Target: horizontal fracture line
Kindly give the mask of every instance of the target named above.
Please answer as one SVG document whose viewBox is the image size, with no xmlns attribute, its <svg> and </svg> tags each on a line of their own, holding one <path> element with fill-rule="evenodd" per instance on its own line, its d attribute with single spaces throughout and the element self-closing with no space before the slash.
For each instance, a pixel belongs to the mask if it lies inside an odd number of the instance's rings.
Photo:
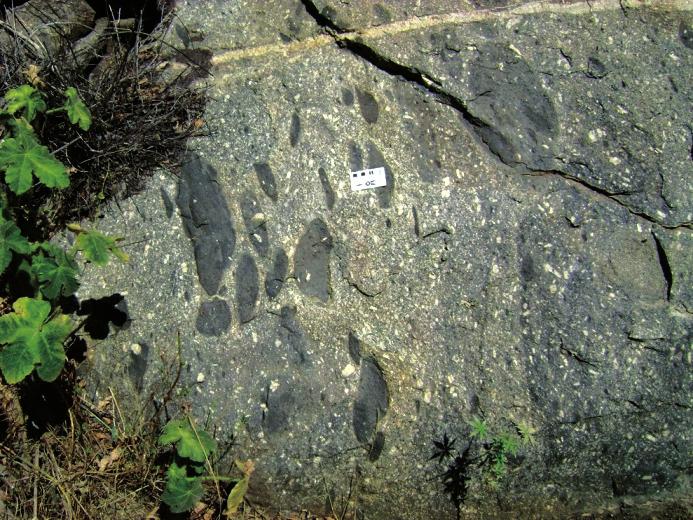
<svg viewBox="0 0 693 520">
<path fill-rule="evenodd" d="M 273 54 L 288 55 L 334 44 L 336 40 L 351 40 L 359 38 L 375 38 L 450 24 L 465 24 L 488 20 L 502 20 L 525 15 L 549 13 L 560 14 L 581 14 L 589 12 L 602 12 L 630 8 L 649 7 L 661 9 L 686 10 L 693 10 L 693 0 L 581 0 L 575 3 L 567 4 L 548 3 L 544 1 L 537 1 L 504 10 L 489 9 L 438 15 L 432 15 L 400 21 L 365 29 L 339 34 L 335 36 L 322 35 L 286 44 L 280 43 L 227 51 L 214 56 L 211 61 L 213 66 L 225 66 L 241 60 L 262 57 Z"/>
</svg>

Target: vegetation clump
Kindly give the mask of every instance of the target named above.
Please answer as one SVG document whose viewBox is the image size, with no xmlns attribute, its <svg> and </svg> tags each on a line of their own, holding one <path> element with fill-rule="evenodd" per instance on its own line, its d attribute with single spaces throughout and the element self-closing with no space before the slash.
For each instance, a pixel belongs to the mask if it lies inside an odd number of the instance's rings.
<svg viewBox="0 0 693 520">
<path fill-rule="evenodd" d="M 527 448 L 535 443 L 536 429 L 524 422 L 516 423 L 513 429 L 493 433 L 487 422 L 481 417 L 475 416 L 469 423 L 469 440 L 463 451 L 455 453 L 456 438 L 451 439 L 445 432 L 441 440 L 433 441 L 434 451 L 430 460 L 437 460 L 439 464 L 447 464 L 440 478 L 446 492 L 455 506 L 459 509 L 466 500 L 471 480 L 475 474 L 479 474 L 491 487 L 497 487 L 505 476 L 511 459 L 517 456 L 521 447 Z"/>
<path fill-rule="evenodd" d="M 239 480 L 215 475 L 212 462 L 212 458 L 217 450 L 217 443 L 208 433 L 198 428 L 192 418 L 188 416 L 182 419 L 169 421 L 165 426 L 159 438 L 159 444 L 164 445 L 173 444 L 175 448 L 175 458 L 170 464 L 166 473 L 166 487 L 161 498 L 174 514 L 192 510 L 204 495 L 203 483 L 208 480 L 216 483 L 218 496 L 221 500 L 221 493 L 218 483 L 224 481 L 235 483 L 226 501 L 226 515 L 234 514 L 243 502 L 248 486 L 248 480 L 254 469 L 252 462 L 241 463 L 237 460 L 236 465 L 243 475 Z"/>
<path fill-rule="evenodd" d="M 74 244 L 68 251 L 48 241 L 33 242 L 24 235 L 15 221 L 15 214 L 22 205 L 22 196 L 31 189 L 35 182 L 48 188 L 65 189 L 71 184 L 67 168 L 51 154 L 47 147 L 41 144 L 32 124 L 40 113 L 64 111 L 72 123 L 88 130 L 91 125 L 91 114 L 73 87 L 66 90 L 64 104 L 49 111 L 40 91 L 26 84 L 10 90 L 4 95 L 5 107 L 0 112 L 0 118 L 10 133 L 0 143 L 0 171 L 4 172 L 4 184 L 0 193 L 0 278 L 4 283 L 0 288 L 0 295 L 4 301 L 11 302 L 13 311 L 0 315 L 0 345 L 5 345 L 0 351 L 0 371 L 8 384 L 21 383 L 34 369 L 42 380 L 52 382 L 59 376 L 65 363 L 63 344 L 72 332 L 73 326 L 70 317 L 62 313 L 59 299 L 72 296 L 79 286 L 76 256 L 80 250 L 85 259 L 104 266 L 112 254 L 126 261 L 128 257 L 116 245 L 118 239 L 106 236 L 96 231 L 88 231 L 75 224 L 70 229 L 78 235 Z M 13 203 L 7 203 L 10 195 L 14 195 Z"/>
<path fill-rule="evenodd" d="M 201 115 L 205 99 L 203 90 L 190 86 L 200 67 L 176 63 L 179 56 L 163 39 L 172 19 L 165 17 L 152 31 L 146 33 L 141 19 L 121 20 L 112 15 L 95 21 L 92 34 L 78 42 L 70 39 L 67 24 L 58 19 L 50 24 L 50 2 L 41 13 L 42 3 L 30 2 L 31 14 L 26 20 L 38 20 L 36 29 L 19 23 L 15 12 L 4 17 L 16 23 L 0 22 L 0 280 L 0 485 L 0 518 L 156 518 L 162 496 L 166 504 L 178 498 L 176 510 L 184 511 L 199 505 L 203 489 L 199 465 L 170 465 L 166 481 L 157 440 L 162 421 L 161 408 L 129 421 L 121 413 L 114 395 L 95 404 L 86 398 L 75 366 L 87 345 L 82 337 L 87 319 L 77 320 L 81 310 L 77 295 L 81 263 L 104 266 L 113 258 L 127 262 L 128 256 L 119 246 L 121 238 L 108 236 L 76 222 L 97 215 L 103 204 L 136 193 L 156 168 L 175 169 L 189 137 L 205 132 Z M 195 440 L 204 439 L 206 469 L 213 476 L 210 455 L 217 446 L 204 431 L 195 430 Z M 184 501 L 173 491 L 190 482 L 179 473 L 193 471 L 194 488 Z M 31 412 L 35 409 L 58 419 L 44 422 Z M 165 428 L 163 438 L 170 435 L 175 421 Z M 45 30 L 55 30 L 54 38 L 45 39 Z M 214 477 L 220 502 L 219 477 Z M 165 406 L 171 394 L 170 389 L 163 400 Z M 223 510 L 218 504 L 208 511 Z"/>
<path fill-rule="evenodd" d="M 58 19 L 55 24 L 45 23 L 22 32 L 6 23 L 0 26 L 0 54 L 0 92 L 14 91 L 15 98 L 8 100 L 6 111 L 11 114 L 26 108 L 26 119 L 31 122 L 38 142 L 50 151 L 55 162 L 40 171 L 54 178 L 53 185 L 43 183 L 28 190 L 26 169 L 21 177 L 23 200 L 17 215 L 18 224 L 26 234 L 38 234 L 37 239 L 44 239 L 70 222 L 96 216 L 104 201 L 126 197 L 138 191 L 156 168 L 176 169 L 188 138 L 206 132 L 201 115 L 205 102 L 204 89 L 191 86 L 192 79 L 206 74 L 203 64 L 196 64 L 168 45 L 165 38 L 174 16 L 162 14 L 161 22 L 149 32 L 144 31 L 141 19 L 121 20 L 114 13 L 95 21 L 92 33 L 78 41 L 71 41 L 66 36 L 68 24 Z M 7 152 L 36 154 L 45 158 L 45 149 L 29 148 L 23 136 L 14 136 Z M 49 46 L 36 35 L 47 26 L 54 27 L 59 45 Z M 49 2 L 44 11 L 32 4 L 31 20 L 52 20 Z M 66 167 L 62 174 L 58 172 L 58 161 Z M 85 123 L 87 111 L 90 115 L 90 124 Z M 67 117 L 53 117 L 63 111 Z M 41 110 L 45 105 L 57 108 Z M 65 171 L 71 179 L 68 186 Z M 62 187 L 58 192 L 49 188 Z"/>
</svg>

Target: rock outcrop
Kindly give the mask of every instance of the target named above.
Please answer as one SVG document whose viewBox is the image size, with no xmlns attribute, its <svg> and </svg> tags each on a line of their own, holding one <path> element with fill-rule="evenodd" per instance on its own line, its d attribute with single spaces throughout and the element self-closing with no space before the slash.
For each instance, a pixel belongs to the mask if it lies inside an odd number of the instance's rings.
<svg viewBox="0 0 693 520">
<path fill-rule="evenodd" d="M 251 498 L 279 510 L 348 511 L 360 518 L 571 517 L 579 514 L 686 517 L 690 512 L 691 389 L 693 181 L 691 162 L 691 13 L 684 1 L 653 9 L 640 2 L 543 2 L 511 8 L 523 2 L 276 1 L 260 15 L 257 2 L 179 2 L 179 18 L 214 55 L 207 115 L 213 133 L 192 143 L 196 173 L 186 168 L 182 177 L 156 176 L 148 190 L 107 214 L 101 228 L 130 239 L 131 264 L 86 272 L 80 295 L 99 298 L 107 287 L 126 295 L 132 326 L 94 347 L 90 377 L 96 393 L 123 377 L 119 390 L 143 398 L 160 382 L 163 360 L 176 358 L 175 332 L 180 331 L 184 369 L 180 384 L 189 389 L 194 412 L 209 419 L 221 441 L 236 431 L 234 455 L 256 461 Z M 463 502 L 450 501 L 441 478 L 448 466 L 431 459 L 435 442 L 447 434 L 461 454 L 471 439 L 470 420 L 482 416 L 493 432 L 510 431 L 520 424 L 536 428 L 535 441 L 521 447 L 494 488 L 482 472 L 470 469 Z M 351 192 L 349 172 L 385 167 L 387 186 Z M 146 371 L 134 370 L 129 344 L 149 344 Z M 171 34 L 173 44 L 185 46 L 183 25 Z"/>
</svg>

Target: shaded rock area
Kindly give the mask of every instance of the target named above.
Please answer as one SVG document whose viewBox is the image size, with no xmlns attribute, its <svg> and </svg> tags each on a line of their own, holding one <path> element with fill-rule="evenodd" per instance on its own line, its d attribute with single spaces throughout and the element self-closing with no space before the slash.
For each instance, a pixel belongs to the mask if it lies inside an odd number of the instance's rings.
<svg viewBox="0 0 693 520">
<path fill-rule="evenodd" d="M 268 270 L 265 282 L 265 287 L 266 293 L 269 298 L 275 298 L 281 290 L 286 280 L 289 267 L 289 259 L 284 250 L 280 248 L 276 251 L 272 267 Z"/>
<path fill-rule="evenodd" d="M 362 360 L 359 387 L 353 410 L 353 423 L 355 436 L 362 443 L 369 444 L 375 439 L 378 423 L 386 414 L 388 406 L 388 394 L 387 385 L 381 370 L 375 360 L 369 358 Z"/>
<path fill-rule="evenodd" d="M 255 308 L 259 291 L 259 286 L 258 273 L 255 261 L 252 256 L 245 254 L 240 258 L 236 273 L 236 296 L 239 318 L 240 323 L 246 323 L 252 320 L 255 316 Z"/>
<path fill-rule="evenodd" d="M 269 198 L 276 202 L 278 196 L 275 177 L 269 164 L 265 163 L 256 163 L 253 165 L 261 188 Z"/>
<path fill-rule="evenodd" d="M 201 303 L 196 322 L 196 328 L 201 334 L 209 336 L 218 336 L 228 330 L 231 320 L 231 312 L 227 303 L 223 300 L 212 300 Z"/>
<path fill-rule="evenodd" d="M 627 12 L 619 18 L 603 13 L 582 17 L 548 16 L 552 23 L 538 26 L 535 16 L 462 26 L 449 24 L 432 31 L 415 33 L 403 32 L 394 37 L 367 39 L 364 43 L 385 69 L 390 59 L 415 71 L 423 83 L 430 82 L 432 89 L 460 112 L 460 116 L 499 160 L 517 170 L 565 176 L 617 201 L 631 211 L 671 227 L 692 222 L 693 196 L 688 178 L 690 173 L 690 124 L 683 114 L 691 94 L 685 31 L 681 34 L 679 20 L 663 21 L 658 13 Z M 644 35 L 642 46 L 631 41 L 632 30 Z M 657 24 L 670 26 L 666 32 L 653 29 Z M 590 41 L 578 44 L 588 32 Z M 553 31 L 554 24 L 559 24 L 562 31 Z M 609 30 L 598 30 L 607 23 Z"/>
<path fill-rule="evenodd" d="M 41 42 L 48 54 L 57 52 L 64 40 L 75 40 L 84 37 L 76 46 L 77 56 L 82 52 L 88 39 L 85 35 L 91 31 L 98 32 L 100 23 L 95 22 L 95 11 L 87 0 L 56 0 L 48 5 L 40 0 L 31 0 L 5 3 L 2 8 L 4 21 L 14 34 L 21 38 L 29 36 L 35 38 Z M 9 31 L 0 34 L 0 43 L 6 48 L 11 48 L 12 35 Z M 59 22 L 61 30 L 54 30 Z"/>
<path fill-rule="evenodd" d="M 212 135 L 196 140 L 179 179 L 157 174 L 147 190 L 108 212 L 98 225 L 105 231 L 129 237 L 132 262 L 99 271 L 87 268 L 79 296 L 97 299 L 118 290 L 125 297 L 131 325 L 91 349 L 90 388 L 100 395 L 113 385 L 136 405 L 159 386 L 177 355 L 176 336 L 180 331 L 183 369 L 179 389 L 222 441 L 235 432 L 232 456 L 257 463 L 249 493 L 253 501 L 283 512 L 305 510 L 330 516 L 341 510 L 356 518 L 688 518 L 691 514 L 692 361 L 693 185 L 690 124 L 693 16 L 687 2 L 672 1 L 653 9 L 647 2 L 608 0 L 586 2 L 304 1 L 251 2 L 190 0 L 178 3 L 179 22 L 197 33 L 186 45 L 211 51 L 214 70 L 206 116 Z M 507 473 L 494 484 L 479 470 L 454 478 L 454 457 L 447 468 L 433 459 L 434 443 L 447 435 L 461 455 L 472 439 L 471 420 L 481 416 L 495 433 L 530 424 L 535 438 L 507 460 Z M 349 172 L 383 167 L 387 186 L 351 192 Z"/>
<path fill-rule="evenodd" d="M 186 232 L 192 241 L 199 279 L 202 286 L 209 295 L 215 294 L 219 288 L 224 272 L 228 265 L 235 246 L 236 236 L 225 199 L 219 191 L 218 175 L 214 168 L 196 156 L 192 156 L 183 166 L 183 172 L 178 188 L 177 202 Z"/>
<path fill-rule="evenodd" d="M 300 289 L 305 295 L 314 296 L 325 302 L 329 299 L 331 290 L 330 281 L 330 254 L 332 247 L 332 239 L 325 223 L 320 219 L 314 219 L 307 227 L 305 232 L 299 241 L 296 249 L 294 273 Z"/>
</svg>

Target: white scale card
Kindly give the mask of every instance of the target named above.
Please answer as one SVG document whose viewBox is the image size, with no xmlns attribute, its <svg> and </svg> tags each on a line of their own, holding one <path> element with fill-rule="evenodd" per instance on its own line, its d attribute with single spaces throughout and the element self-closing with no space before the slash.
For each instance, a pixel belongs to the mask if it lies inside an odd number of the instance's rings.
<svg viewBox="0 0 693 520">
<path fill-rule="evenodd" d="M 386 176 L 384 167 L 378 167 L 378 168 L 362 170 L 360 171 L 350 172 L 351 191 L 356 191 L 380 187 L 386 186 Z"/>
</svg>

